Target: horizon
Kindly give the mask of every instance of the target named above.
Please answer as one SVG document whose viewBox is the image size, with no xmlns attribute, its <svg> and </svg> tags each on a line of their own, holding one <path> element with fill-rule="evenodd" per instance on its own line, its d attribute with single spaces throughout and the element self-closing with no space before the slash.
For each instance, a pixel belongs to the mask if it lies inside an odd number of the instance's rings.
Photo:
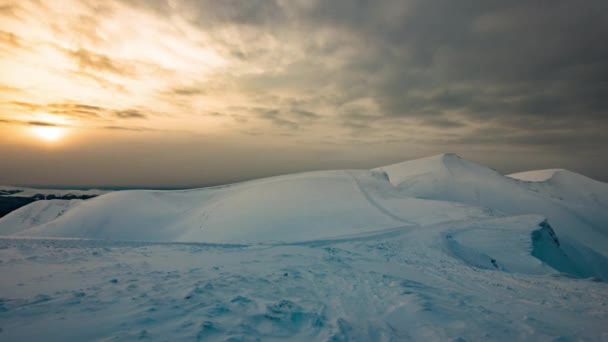
<svg viewBox="0 0 608 342">
<path fill-rule="evenodd" d="M 183 0 L 37 1 L 8 1 L 0 10 L 0 184 L 40 184 L 56 186 L 170 187 L 175 188 L 218 184 L 311 170 L 369 168 L 436 154 L 448 150 L 505 173 L 560 167 L 608 182 L 608 90 L 603 76 L 608 69 L 608 48 L 604 42 L 608 29 L 605 1 L 591 0 L 583 6 L 564 0 L 549 3 L 473 1 L 463 5 L 449 1 L 290 1 L 224 2 Z"/>
</svg>

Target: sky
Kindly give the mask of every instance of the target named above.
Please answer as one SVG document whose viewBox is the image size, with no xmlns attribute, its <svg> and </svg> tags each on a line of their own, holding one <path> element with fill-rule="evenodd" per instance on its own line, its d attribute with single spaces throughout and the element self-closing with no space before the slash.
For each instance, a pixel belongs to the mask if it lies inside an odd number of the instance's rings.
<svg viewBox="0 0 608 342">
<path fill-rule="evenodd" d="M 0 0 L 0 184 L 27 185 L 181 187 L 212 185 L 279 174 L 324 169 L 369 168 L 445 152 L 453 152 L 506 173 L 543 168 L 565 168 L 608 182 L 608 2 L 604 0 L 573 1 L 417 0 L 386 1 L 342 0 L 102 0 Z"/>
</svg>

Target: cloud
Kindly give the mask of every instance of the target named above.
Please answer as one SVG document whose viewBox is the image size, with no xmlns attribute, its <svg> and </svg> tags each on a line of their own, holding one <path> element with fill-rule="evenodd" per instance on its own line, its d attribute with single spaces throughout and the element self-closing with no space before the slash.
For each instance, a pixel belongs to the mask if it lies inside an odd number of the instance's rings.
<svg viewBox="0 0 608 342">
<path fill-rule="evenodd" d="M 454 128 L 458 128 L 467 127 L 466 123 L 462 120 L 457 120 L 446 118 L 440 118 L 435 117 L 428 119 L 424 119 L 423 124 L 439 128 L 447 129 Z"/>
<path fill-rule="evenodd" d="M 171 79 L 171 73 L 157 76 L 169 79 L 169 85 L 157 91 L 178 117 L 184 112 L 201 112 L 199 103 L 230 98 L 226 103 L 251 108 L 273 108 L 266 112 L 238 113 L 271 122 L 277 126 L 293 129 L 321 119 L 334 119 L 331 128 L 373 126 L 379 129 L 391 129 L 401 118 L 434 131 L 460 129 L 472 125 L 517 125 L 520 130 L 529 130 L 527 122 L 549 121 L 576 128 L 585 120 L 594 120 L 602 127 L 607 126 L 608 94 L 603 75 L 608 74 L 608 47 L 602 42 L 608 31 L 607 16 L 602 0 L 591 0 L 581 6 L 568 0 L 559 0 L 548 6 L 522 1 L 495 3 L 477 0 L 462 4 L 446 0 L 293 2 L 262 0 L 247 2 L 227 1 L 223 2 L 186 0 L 169 4 L 165 1 L 114 0 L 101 7 L 84 6 L 81 17 L 92 18 L 86 21 L 70 18 L 59 33 L 66 34 L 68 28 L 77 29 L 85 35 L 87 43 L 111 44 L 115 42 L 104 40 L 103 17 L 94 15 L 97 10 L 112 18 L 128 13 L 149 23 L 145 36 L 126 30 L 124 50 L 134 42 L 154 50 L 153 58 L 127 59 L 110 49 L 98 50 L 86 43 L 64 51 L 76 63 L 81 72 L 95 78 L 104 88 L 115 81 L 111 74 L 134 79 L 140 76 L 139 67 L 166 71 L 179 65 L 163 65 L 163 61 L 185 61 L 184 67 L 196 68 L 207 63 L 204 58 L 194 59 L 188 56 L 189 48 L 210 48 L 227 61 L 227 67 L 214 70 L 211 82 L 192 70 L 186 80 Z M 370 113 L 367 117 L 343 114 L 364 97 L 369 104 L 357 111 Z M 120 112 L 113 114 L 118 118 L 145 118 L 143 112 Z M 228 104 L 214 106 L 213 112 L 226 112 Z M 184 17 L 173 24 L 180 29 L 174 32 L 165 23 Z M 158 41 L 148 40 L 153 32 L 159 35 Z M 142 102 L 126 104 L 130 107 L 142 106 Z M 535 127 L 536 134 L 543 134 L 542 127 Z M 138 91 L 131 87 L 124 91 Z"/>
<path fill-rule="evenodd" d="M 114 113 L 116 117 L 124 119 L 143 119 L 147 118 L 147 116 L 139 111 L 134 109 L 129 109 L 127 110 L 123 110 L 115 111 Z"/>
<path fill-rule="evenodd" d="M 317 119 L 321 116 L 313 112 L 304 110 L 294 110 L 290 112 L 297 117 L 304 119 Z"/>
<path fill-rule="evenodd" d="M 196 87 L 177 87 L 170 90 L 171 95 L 172 94 L 184 96 L 194 96 L 204 94 L 206 93 L 204 89 Z"/>
<path fill-rule="evenodd" d="M 226 114 L 219 112 L 207 112 L 209 113 L 205 113 L 205 115 L 215 117 L 221 117 L 226 116 Z"/>
<path fill-rule="evenodd" d="M 468 149 L 489 146 L 506 150 L 534 149 L 554 152 L 556 146 L 594 148 L 598 156 L 608 152 L 608 142 L 600 137 L 608 130 L 608 45 L 603 42 L 608 34 L 608 14 L 604 0 L 535 2 L 524 1 L 381 0 L 289 1 L 275 0 L 229 1 L 199 0 L 114 0 L 92 3 L 67 0 L 63 13 L 48 0 L 17 2 L 0 11 L 4 23 L 0 39 L 2 58 L 3 73 L 0 77 L 2 95 L 14 102 L 0 104 L 1 113 L 45 112 L 65 116 L 81 123 L 110 130 L 140 130 L 130 126 L 130 120 L 145 119 L 151 129 L 161 129 L 157 115 L 170 117 L 174 126 L 205 133 L 212 129 L 220 142 L 235 131 L 276 137 L 290 133 L 306 144 L 321 144 L 324 140 L 340 146 L 376 144 L 374 155 L 385 152 L 382 143 L 406 143 L 420 149 L 438 151 L 455 145 Z M 22 74 L 36 70 L 33 88 Z M 283 141 L 278 138 L 264 142 L 273 146 Z"/>
<path fill-rule="evenodd" d="M 158 130 L 148 128 L 138 127 L 132 127 L 112 126 L 103 126 L 102 128 L 106 130 L 126 131 L 140 132 L 151 131 L 156 131 Z"/>
<path fill-rule="evenodd" d="M 20 48 L 21 44 L 19 39 L 16 34 L 12 33 L 13 32 L 0 31 L 0 44 L 5 45 L 11 48 Z"/>
<path fill-rule="evenodd" d="M 260 118 L 271 121 L 275 125 L 290 129 L 298 129 L 300 125 L 296 122 L 288 119 L 286 119 L 282 116 L 280 111 L 276 109 L 270 109 L 256 108 L 255 110 Z"/>
<path fill-rule="evenodd" d="M 79 117 L 92 119 L 99 118 L 109 111 L 109 109 L 104 107 L 70 102 L 60 103 L 49 103 L 43 104 L 20 101 L 8 101 L 10 102 L 0 104 L 0 107 L 7 107 L 10 109 L 15 109 L 19 112 L 40 112 L 59 115 L 67 117 Z"/>
<path fill-rule="evenodd" d="M 57 124 L 47 122 L 39 121 L 29 121 L 24 123 L 28 124 L 26 125 L 34 126 L 38 126 L 53 127 L 62 126 Z"/>
<path fill-rule="evenodd" d="M 42 115 L 54 115 L 63 118 L 58 120 L 65 121 L 62 119 L 71 119 L 75 126 L 95 127 L 102 125 L 114 128 L 122 127 L 121 121 L 136 119 L 148 119 L 148 116 L 138 109 L 116 109 L 94 105 L 68 102 L 62 103 L 33 103 L 21 101 L 11 101 L 4 103 L 0 103 L 0 110 L 15 113 L 11 116 L 16 119 L 8 119 L 4 121 L 5 123 L 20 124 L 31 124 L 35 122 L 40 125 L 47 121 L 39 120 L 28 121 L 19 120 L 19 117 L 26 115 L 36 117 Z"/>
<path fill-rule="evenodd" d="M 20 90 L 19 88 L 4 84 L 0 84 L 0 92 L 4 92 L 8 93 L 15 92 L 19 92 Z"/>
<path fill-rule="evenodd" d="M 70 127 L 70 125 L 64 124 L 60 124 L 44 121 L 33 120 L 29 121 L 23 120 L 8 119 L 4 119 L 0 118 L 0 123 L 8 124 L 12 125 L 33 126 L 55 127 Z"/>
<path fill-rule="evenodd" d="M 76 61 L 81 71 L 106 72 L 128 77 L 136 77 L 136 67 L 131 63 L 114 59 L 104 54 L 97 53 L 81 48 L 74 50 L 65 50 L 65 52 L 68 56 Z"/>
</svg>

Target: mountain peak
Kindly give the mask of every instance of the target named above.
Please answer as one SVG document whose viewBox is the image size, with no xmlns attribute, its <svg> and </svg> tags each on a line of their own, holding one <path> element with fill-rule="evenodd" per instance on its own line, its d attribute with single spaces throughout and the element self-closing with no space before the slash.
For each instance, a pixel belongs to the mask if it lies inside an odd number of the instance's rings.
<svg viewBox="0 0 608 342">
<path fill-rule="evenodd" d="M 412 181 L 417 178 L 423 176 L 427 178 L 432 178 L 436 182 L 456 178 L 460 180 L 471 180 L 490 177 L 494 177 L 505 178 L 493 170 L 487 167 L 461 157 L 454 153 L 444 153 L 424 158 L 416 159 L 381 167 L 375 170 L 383 171 L 387 174 L 390 181 L 393 185 L 398 186 L 403 183 Z"/>
</svg>

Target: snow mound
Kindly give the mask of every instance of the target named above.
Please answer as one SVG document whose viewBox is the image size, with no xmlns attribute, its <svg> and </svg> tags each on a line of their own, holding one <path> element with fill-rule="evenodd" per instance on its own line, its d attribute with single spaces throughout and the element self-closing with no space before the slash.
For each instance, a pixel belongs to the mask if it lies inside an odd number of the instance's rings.
<svg viewBox="0 0 608 342">
<path fill-rule="evenodd" d="M 562 169 L 546 169 L 544 170 L 538 170 L 522 172 L 508 175 L 508 177 L 524 181 L 535 182 L 543 182 L 548 180 L 552 178 L 557 173 L 566 170 Z"/>
</svg>

